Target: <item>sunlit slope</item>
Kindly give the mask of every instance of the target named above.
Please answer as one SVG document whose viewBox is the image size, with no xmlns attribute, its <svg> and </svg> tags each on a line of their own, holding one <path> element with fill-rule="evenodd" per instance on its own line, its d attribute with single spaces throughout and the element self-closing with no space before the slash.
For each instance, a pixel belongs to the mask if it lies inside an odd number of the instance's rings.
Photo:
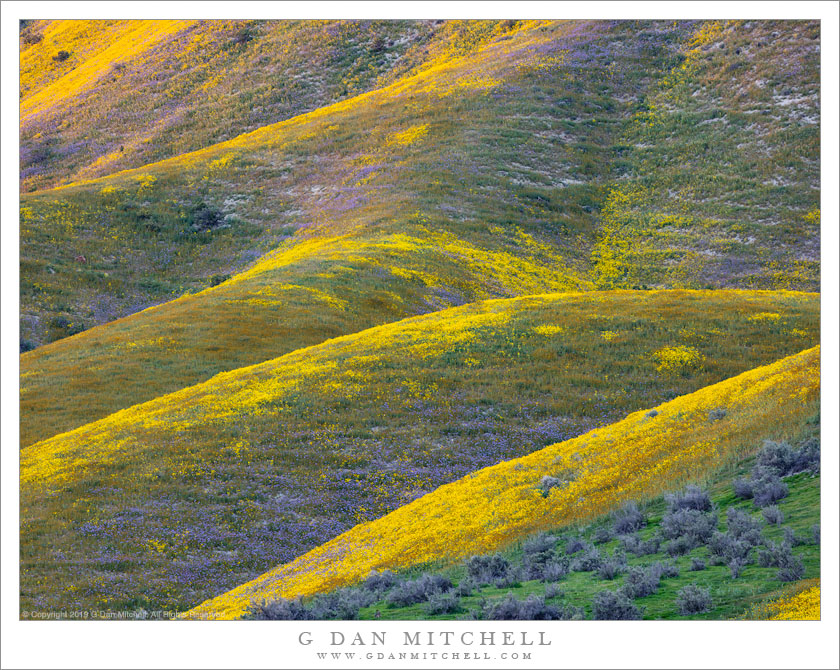
<svg viewBox="0 0 840 670">
<path fill-rule="evenodd" d="M 292 233 L 330 237 L 349 232 L 364 245 L 369 235 L 424 235 L 427 228 L 492 252 L 502 249 L 522 258 L 534 255 L 520 229 L 538 244 L 551 246 L 563 262 L 552 262 L 551 272 L 586 271 L 594 227 L 592 216 L 614 155 L 611 137 L 633 106 L 629 95 L 666 70 L 674 48 L 666 31 L 643 53 L 633 49 L 640 33 L 608 25 L 562 23 L 527 24 L 512 34 L 498 36 L 473 53 L 439 63 L 391 85 L 190 154 L 105 179 L 23 197 L 21 215 L 21 334 L 27 349 L 209 285 L 216 277 L 234 273 L 288 239 Z M 611 61 L 621 62 L 621 74 L 604 87 L 604 72 Z M 578 54 L 573 78 L 559 55 L 574 48 Z M 360 270 L 351 260 L 342 271 L 349 280 Z M 421 258 L 417 262 L 433 277 L 436 268 Z"/>
<path fill-rule="evenodd" d="M 820 620 L 821 614 L 821 587 L 819 578 L 799 581 L 789 589 L 789 595 L 751 609 L 744 617 L 748 619 L 790 620 Z"/>
<path fill-rule="evenodd" d="M 215 272 L 240 268 L 284 238 L 281 250 L 237 281 L 22 356 L 24 444 L 77 426 L 133 404 L 204 380 L 214 373 L 257 362 L 339 335 L 407 316 L 478 299 L 592 287 L 585 275 L 599 175 L 609 168 L 610 134 L 630 103 L 613 103 L 611 92 L 600 92 L 609 48 L 628 53 L 626 73 L 611 86 L 626 93 L 639 87 L 654 69 L 632 56 L 635 33 L 607 25 L 554 25 L 522 31 L 475 54 L 426 71 L 389 88 L 269 128 L 203 152 L 95 183 L 24 198 L 22 233 L 22 336 L 32 343 L 63 337 L 93 323 L 107 321 L 188 287 L 206 288 Z M 205 231 L 194 230 L 197 201 L 225 213 L 224 225 Z M 567 80 L 553 51 L 579 48 L 579 74 Z M 567 89 L 578 115 L 572 122 L 544 87 Z M 663 35 L 660 48 L 642 52 L 663 55 L 671 47 Z"/>
<path fill-rule="evenodd" d="M 628 501 L 649 499 L 691 481 L 704 480 L 776 431 L 787 431 L 811 414 L 820 397 L 819 346 L 658 406 L 656 416 L 640 411 L 619 422 L 515 460 L 500 463 L 442 487 L 380 519 L 355 528 L 323 546 L 232 591 L 202 604 L 186 615 L 192 618 L 237 618 L 253 600 L 308 595 L 359 581 L 373 570 L 404 567 L 431 561 L 451 560 L 503 547 L 536 531 L 598 517 Z M 566 486 L 552 488 L 545 498 L 538 485 L 545 475 L 563 477 Z M 723 420 L 710 419 L 710 411 L 721 408 L 727 412 Z"/>
<path fill-rule="evenodd" d="M 660 82 L 650 88 L 622 136 L 624 178 L 610 189 L 601 212 L 602 228 L 593 252 L 593 277 L 600 287 L 667 286 L 820 289 L 820 26 L 818 21 L 732 21 L 704 23 L 683 49 L 681 61 Z"/>
<path fill-rule="evenodd" d="M 436 60 L 453 59 L 514 28 L 516 22 L 350 21 L 144 21 L 58 20 L 26 22 L 21 31 L 21 184 L 24 191 L 48 187 L 83 177 L 99 176 L 203 147 L 371 89 Z"/>
<path fill-rule="evenodd" d="M 815 344 L 818 340 L 818 295 L 760 292 L 625 291 L 546 295 L 484 302 L 422 316 L 328 341 L 258 365 L 218 375 L 207 382 L 133 407 L 22 450 L 22 591 L 24 602 L 52 607 L 99 606 L 185 609 L 312 549 L 362 521 L 374 519 L 447 482 L 504 459 L 515 458 Z"/>
</svg>

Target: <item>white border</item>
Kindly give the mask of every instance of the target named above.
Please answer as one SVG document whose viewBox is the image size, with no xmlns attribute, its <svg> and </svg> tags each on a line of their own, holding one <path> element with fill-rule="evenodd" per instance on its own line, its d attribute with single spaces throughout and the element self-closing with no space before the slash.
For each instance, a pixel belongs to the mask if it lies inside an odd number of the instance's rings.
<svg viewBox="0 0 840 670">
<path fill-rule="evenodd" d="M 2 667 L 99 668 L 132 667 L 254 667 L 368 667 L 364 660 L 329 663 L 315 660 L 312 648 L 297 645 L 297 634 L 305 629 L 319 636 L 331 630 L 356 631 L 387 630 L 394 637 L 407 630 L 547 630 L 553 646 L 535 651 L 531 664 L 506 660 L 458 661 L 375 662 L 375 667 L 483 667 L 666 668 L 687 667 L 838 668 L 838 416 L 838 304 L 838 145 L 838 3 L 827 2 L 586 2 L 284 2 L 2 2 L 0 35 L 2 52 L 2 183 L 2 245 L 0 251 L 2 262 L 2 415 Z M 18 125 L 18 20 L 24 18 L 191 18 L 214 18 L 778 18 L 822 19 L 822 263 L 823 419 L 822 622 L 771 623 L 753 622 L 605 622 L 457 623 L 447 626 L 426 622 L 268 624 L 227 622 L 212 623 L 18 622 L 18 610 L 18 459 L 18 324 L 17 167 Z"/>
</svg>

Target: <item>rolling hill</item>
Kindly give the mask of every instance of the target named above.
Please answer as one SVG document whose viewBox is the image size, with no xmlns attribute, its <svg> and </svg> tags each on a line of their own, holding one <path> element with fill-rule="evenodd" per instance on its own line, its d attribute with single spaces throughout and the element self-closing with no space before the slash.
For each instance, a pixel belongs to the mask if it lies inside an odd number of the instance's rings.
<svg viewBox="0 0 840 670">
<path fill-rule="evenodd" d="M 237 618 L 253 600 L 309 595 L 360 581 L 372 571 L 449 560 L 501 548 L 538 530 L 594 519 L 628 501 L 650 498 L 691 481 L 702 480 L 743 454 L 744 449 L 777 431 L 787 431 L 812 415 L 819 395 L 819 351 L 818 347 L 657 406 L 656 413 L 636 412 L 622 421 L 528 455 L 473 473 L 379 519 L 359 526 L 307 554 L 188 612 L 186 617 Z M 568 471 L 563 486 L 551 488 L 546 497 L 539 487 L 543 477 Z M 709 418 L 711 410 L 725 407 L 726 417 L 718 422 Z"/>
<path fill-rule="evenodd" d="M 693 147 L 677 145 L 675 130 L 663 121 L 649 132 L 663 136 L 655 160 L 629 141 L 639 133 L 639 115 L 662 96 L 675 71 L 684 73 L 678 90 L 703 93 L 675 98 L 685 110 L 663 116 L 700 124 L 713 106 L 721 114 L 734 114 L 745 105 L 718 94 L 733 85 L 719 76 L 724 58 L 744 58 L 732 74 L 750 82 L 771 64 L 806 58 L 800 73 L 804 87 L 814 81 L 811 52 L 800 48 L 813 26 L 799 23 L 716 26 L 588 22 L 519 23 L 460 57 L 444 59 L 381 88 L 195 152 L 95 181 L 22 197 L 22 347 L 60 340 L 22 356 L 22 444 L 28 444 L 140 402 L 200 382 L 215 374 L 378 324 L 480 299 L 603 286 L 817 288 L 818 193 L 813 164 L 815 128 L 799 105 L 783 104 L 761 130 L 762 143 L 800 153 L 788 185 L 768 190 L 743 171 L 738 179 L 712 179 L 720 165 L 735 172 L 757 129 L 726 123 L 705 124 L 704 142 L 717 152 L 688 169 L 684 165 Z M 664 199 L 683 180 L 717 183 L 715 194 Z M 645 189 L 643 218 L 625 189 Z M 746 33 L 756 39 L 749 56 L 734 45 Z M 791 144 L 787 135 L 794 126 L 810 143 Z M 760 41 L 776 26 L 787 39 Z M 179 295 L 155 309 L 137 312 L 141 307 Z M 763 213 L 769 206 L 781 219 L 769 222 Z M 676 204 L 693 215 L 673 218 Z M 747 200 L 762 193 L 761 209 Z M 98 322 L 107 325 L 67 337 Z M 642 261 L 648 269 L 643 276 L 633 268 Z M 75 390 L 67 409 L 67 384 Z"/>
<path fill-rule="evenodd" d="M 754 456 L 763 439 L 795 438 L 818 410 L 820 309 L 820 25 L 815 21 L 26 21 L 21 24 L 20 373 L 20 610 L 171 610 L 196 618 L 238 618 L 253 599 L 308 596 L 356 583 L 372 570 L 448 566 L 480 550 L 510 550 L 536 531 L 598 522 L 625 501 L 652 501 L 692 480 L 718 484 Z M 754 591 L 768 618 L 814 608 L 810 582 L 799 592 Z M 801 484 L 797 505 L 814 506 L 814 491 Z M 743 592 L 716 615 L 749 604 Z M 809 579 L 819 562 L 819 548 L 810 548 Z M 560 485 L 540 491 L 544 476 Z"/>
<path fill-rule="evenodd" d="M 575 436 L 815 344 L 818 339 L 818 295 L 735 291 L 619 291 L 554 294 L 483 302 L 420 316 L 334 339 L 254 366 L 241 368 L 25 447 L 21 453 L 21 574 L 24 603 L 54 607 L 111 606 L 181 610 L 310 550 L 358 523 L 374 519 L 427 492 L 471 472 Z"/>
</svg>

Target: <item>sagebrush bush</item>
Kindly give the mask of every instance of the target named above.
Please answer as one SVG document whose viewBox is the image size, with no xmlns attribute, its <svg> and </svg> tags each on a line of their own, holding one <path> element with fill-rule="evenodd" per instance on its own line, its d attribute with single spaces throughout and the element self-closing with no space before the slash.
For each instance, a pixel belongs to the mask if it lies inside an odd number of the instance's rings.
<svg viewBox="0 0 840 670">
<path fill-rule="evenodd" d="M 625 571 L 627 567 L 626 562 L 623 562 L 614 558 L 610 558 L 603 561 L 599 566 L 596 571 L 599 578 L 605 580 L 612 580 L 614 579 Z"/>
<path fill-rule="evenodd" d="M 753 497 L 753 489 L 751 481 L 747 479 L 740 478 L 733 481 L 733 490 L 736 497 L 743 499 L 749 499 Z"/>
<path fill-rule="evenodd" d="M 690 567 L 690 571 L 701 571 L 706 569 L 706 564 L 704 560 L 700 558 L 696 557 L 692 557 Z"/>
<path fill-rule="evenodd" d="M 726 417 L 726 410 L 722 408 L 716 408 L 709 413 L 709 420 L 713 422 L 721 420 Z"/>
<path fill-rule="evenodd" d="M 398 585 L 391 590 L 386 599 L 388 605 L 396 607 L 402 607 L 427 601 L 434 594 L 445 592 L 452 588 L 452 582 L 440 575 L 424 574 L 417 579 L 404 582 Z"/>
<path fill-rule="evenodd" d="M 353 620 L 358 618 L 359 609 L 366 607 L 379 599 L 379 595 L 375 592 L 362 589 L 347 588 L 315 596 L 307 608 L 308 612 L 308 618 L 316 620 Z"/>
<path fill-rule="evenodd" d="M 563 591 L 559 585 L 555 583 L 547 583 L 545 587 L 544 594 L 545 599 L 549 599 L 564 595 Z"/>
<path fill-rule="evenodd" d="M 557 538 L 553 536 L 545 534 L 540 534 L 525 541 L 522 546 L 523 554 L 523 567 L 525 572 L 525 576 L 529 579 L 542 579 L 546 565 L 553 560 L 556 552 Z"/>
<path fill-rule="evenodd" d="M 395 573 L 390 570 L 386 570 L 381 572 L 372 572 L 362 584 L 362 587 L 368 591 L 379 592 L 385 591 L 395 586 L 399 581 Z"/>
<path fill-rule="evenodd" d="M 679 590 L 677 594 L 676 602 L 681 615 L 686 616 L 709 611 L 712 607 L 712 602 L 709 590 L 701 588 L 696 584 L 690 584 Z"/>
<path fill-rule="evenodd" d="M 642 618 L 641 610 L 632 602 L 628 596 L 621 592 L 607 591 L 602 591 L 595 595 L 592 606 L 593 612 L 593 618 L 597 620 L 638 620 Z"/>
<path fill-rule="evenodd" d="M 542 571 L 538 579 L 545 582 L 554 582 L 559 581 L 567 576 L 570 572 L 570 562 L 568 557 L 564 557 L 560 560 L 551 562 L 546 564 L 542 567 Z"/>
<path fill-rule="evenodd" d="M 812 537 L 815 545 L 821 545 L 821 535 L 820 524 L 814 524 L 811 529 L 812 533 Z"/>
<path fill-rule="evenodd" d="M 727 525 L 728 533 L 736 539 L 744 541 L 752 546 L 756 546 L 762 543 L 762 536 L 761 534 L 762 524 L 751 516 L 731 506 L 727 511 Z"/>
<path fill-rule="evenodd" d="M 612 528 L 605 526 L 599 526 L 593 534 L 593 541 L 597 544 L 603 544 L 608 542 L 614 539 L 615 535 Z"/>
<path fill-rule="evenodd" d="M 485 609 L 484 618 L 491 620 L 567 620 L 584 618 L 584 609 L 566 605 L 560 606 L 547 604 L 543 598 L 533 594 L 524 600 L 519 600 L 509 593 L 506 598 L 495 603 Z"/>
<path fill-rule="evenodd" d="M 658 567 L 650 566 L 646 568 L 641 566 L 631 566 L 626 574 L 624 584 L 622 591 L 632 598 L 638 598 L 647 596 L 657 592 L 659 588 L 661 577 L 661 572 Z"/>
<path fill-rule="evenodd" d="M 644 517 L 636 504 L 631 502 L 622 507 L 614 516 L 614 529 L 616 533 L 620 535 L 634 532 L 642 528 L 645 524 Z"/>
<path fill-rule="evenodd" d="M 473 578 L 468 576 L 461 580 L 455 589 L 455 592 L 458 596 L 465 597 L 469 596 L 479 589 L 478 583 Z"/>
<path fill-rule="evenodd" d="M 694 485 L 690 485 L 682 492 L 666 494 L 665 501 L 668 507 L 668 511 L 673 512 L 681 510 L 694 510 L 702 512 L 707 512 L 713 510 L 713 505 L 709 493 Z"/>
<path fill-rule="evenodd" d="M 572 560 L 570 566 L 571 571 L 576 572 L 587 572 L 597 570 L 603 561 L 603 557 L 600 551 L 595 547 L 590 545 L 581 553 Z"/>
<path fill-rule="evenodd" d="M 434 593 L 430 595 L 425 606 L 426 612 L 431 615 L 454 613 L 460 610 L 460 597 L 453 591 Z"/>
<path fill-rule="evenodd" d="M 753 495 L 753 499 L 755 506 L 760 508 L 772 505 L 785 498 L 788 494 L 788 487 L 777 475 L 770 475 L 768 476 L 763 476 L 759 479 L 752 482 Z"/>
<path fill-rule="evenodd" d="M 791 582 L 801 580 L 805 575 L 805 569 L 803 561 L 798 557 L 792 554 L 786 555 L 781 559 L 777 577 L 781 582 Z"/>
<path fill-rule="evenodd" d="M 585 548 L 585 544 L 581 538 L 576 536 L 574 536 L 567 539 L 566 543 L 565 548 L 566 553 L 571 555 Z"/>
<path fill-rule="evenodd" d="M 762 514 L 765 520 L 768 525 L 781 525 L 784 520 L 784 514 L 778 506 L 773 505 L 762 508 Z"/>
<path fill-rule="evenodd" d="M 687 542 L 695 546 L 699 546 L 708 540 L 717 527 L 717 515 L 712 512 L 703 511 L 692 507 L 680 507 L 665 514 L 662 519 L 661 526 L 661 532 L 666 539 L 687 538 Z"/>
<path fill-rule="evenodd" d="M 482 555 L 470 557 L 465 563 L 468 575 L 481 584 L 488 584 L 497 579 L 506 577 L 511 569 L 511 565 L 509 561 L 498 553 L 491 555 Z"/>
<path fill-rule="evenodd" d="M 300 600 L 289 600 L 281 598 L 276 600 L 268 602 L 264 601 L 257 603 L 252 603 L 247 609 L 243 618 L 257 620 L 306 620 L 312 618 Z"/>
</svg>

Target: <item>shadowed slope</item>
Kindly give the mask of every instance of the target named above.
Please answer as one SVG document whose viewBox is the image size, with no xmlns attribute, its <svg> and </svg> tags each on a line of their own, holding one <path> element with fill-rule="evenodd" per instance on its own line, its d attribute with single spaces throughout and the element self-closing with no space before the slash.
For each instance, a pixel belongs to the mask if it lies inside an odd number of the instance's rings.
<svg viewBox="0 0 840 670">
<path fill-rule="evenodd" d="M 515 27 L 516 22 L 346 21 L 144 21 L 59 20 L 27 22 L 21 31 L 21 186 L 25 192 L 83 178 L 100 176 L 201 148 L 382 85 L 422 67 L 461 56 Z"/>
<path fill-rule="evenodd" d="M 374 570 L 406 567 L 430 561 L 446 561 L 495 550 L 542 529 L 595 518 L 628 501 L 649 499 L 685 484 L 714 474 L 728 463 L 743 457 L 759 440 L 786 430 L 810 414 L 819 398 L 819 351 L 818 347 L 660 405 L 654 417 L 640 411 L 619 422 L 521 458 L 495 465 L 448 485 L 376 521 L 359 526 L 297 560 L 207 602 L 185 614 L 187 618 L 238 618 L 253 600 L 309 595 L 357 582 Z M 541 478 L 562 472 L 574 474 L 564 486 L 552 488 L 546 498 L 539 488 Z M 709 412 L 725 406 L 726 420 L 710 421 Z"/>
<path fill-rule="evenodd" d="M 128 406 L 204 380 L 216 372 L 258 362 L 328 338 L 407 316 L 485 298 L 592 287 L 585 277 L 598 175 L 610 170 L 610 140 L 629 104 L 613 102 L 613 93 L 638 88 L 651 69 L 638 65 L 668 52 L 667 34 L 650 34 L 651 49 L 637 49 L 638 34 L 607 24 L 555 24 L 521 29 L 509 40 L 492 42 L 476 54 L 440 65 L 381 90 L 257 131 L 213 148 L 103 180 L 25 198 L 22 228 L 22 324 L 24 336 L 51 339 L 91 322 L 108 320 L 186 285 L 205 288 L 223 258 L 227 272 L 238 269 L 284 239 L 280 250 L 240 279 L 23 355 L 23 444 L 78 426 Z M 570 83 L 550 52 L 574 44 L 591 57 L 582 73 Z M 626 57 L 626 72 L 601 92 L 602 71 L 611 57 L 604 44 Z M 552 127 L 570 116 L 547 90 L 568 88 L 578 114 L 604 114 L 597 123 L 581 115 Z M 581 152 L 584 140 L 601 148 Z M 208 220 L 219 225 L 199 231 Z M 52 266 L 43 259 L 59 254 Z M 69 384 L 80 395 L 65 394 Z"/>
<path fill-rule="evenodd" d="M 218 375 L 207 382 L 133 407 L 22 450 L 22 591 L 24 603 L 52 607 L 98 606 L 184 609 L 311 549 L 359 522 L 376 518 L 420 495 L 479 468 L 527 453 L 814 344 L 818 337 L 818 295 L 751 292 L 627 291 L 546 295 L 484 302 L 418 317 L 335 339 L 258 365 Z"/>
</svg>

